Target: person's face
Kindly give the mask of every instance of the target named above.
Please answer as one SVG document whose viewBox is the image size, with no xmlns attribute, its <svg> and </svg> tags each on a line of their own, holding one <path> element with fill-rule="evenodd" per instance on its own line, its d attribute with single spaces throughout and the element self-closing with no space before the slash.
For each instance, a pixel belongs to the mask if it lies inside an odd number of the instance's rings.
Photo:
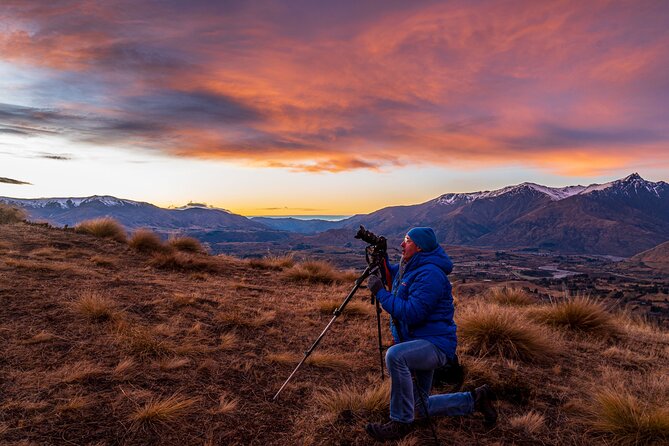
<svg viewBox="0 0 669 446">
<path fill-rule="evenodd" d="M 402 260 L 407 263 L 411 257 L 421 250 L 410 238 L 407 234 L 401 244 L 402 252 Z"/>
</svg>

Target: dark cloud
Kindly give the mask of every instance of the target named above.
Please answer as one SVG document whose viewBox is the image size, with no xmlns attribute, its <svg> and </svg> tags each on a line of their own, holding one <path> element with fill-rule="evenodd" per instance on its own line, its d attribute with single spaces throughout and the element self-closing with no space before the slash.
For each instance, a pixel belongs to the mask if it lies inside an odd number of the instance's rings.
<svg viewBox="0 0 669 446">
<path fill-rule="evenodd" d="M 58 154 L 44 153 L 40 153 L 35 157 L 40 158 L 53 160 L 62 161 L 69 161 L 73 159 L 72 155 L 66 154 Z"/>
<path fill-rule="evenodd" d="M 31 183 L 13 179 L 10 178 L 0 177 L 0 183 L 12 184 L 17 185 L 31 185 Z"/>
</svg>

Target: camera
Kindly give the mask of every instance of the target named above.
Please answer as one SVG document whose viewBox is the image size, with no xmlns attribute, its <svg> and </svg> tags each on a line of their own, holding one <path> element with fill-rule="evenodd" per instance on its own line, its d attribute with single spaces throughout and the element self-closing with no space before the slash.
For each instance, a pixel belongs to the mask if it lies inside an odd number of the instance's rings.
<svg viewBox="0 0 669 446">
<path fill-rule="evenodd" d="M 360 239 L 367 243 L 368 245 L 366 249 L 367 263 L 370 264 L 375 263 L 377 265 L 386 254 L 387 250 L 387 241 L 385 237 L 376 235 L 369 230 L 365 229 L 363 225 L 360 225 L 360 227 L 354 238 Z"/>
</svg>

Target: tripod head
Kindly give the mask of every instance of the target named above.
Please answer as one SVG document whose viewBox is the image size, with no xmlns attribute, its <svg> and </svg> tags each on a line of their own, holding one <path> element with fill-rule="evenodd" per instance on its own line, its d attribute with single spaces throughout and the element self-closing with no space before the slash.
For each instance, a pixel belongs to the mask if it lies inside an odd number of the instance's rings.
<svg viewBox="0 0 669 446">
<path fill-rule="evenodd" d="M 373 267 L 375 266 L 380 268 L 387 254 L 387 241 L 385 237 L 376 235 L 367 229 L 361 224 L 360 227 L 354 238 L 360 239 L 369 244 L 365 249 L 366 258 L 367 264 Z"/>
</svg>

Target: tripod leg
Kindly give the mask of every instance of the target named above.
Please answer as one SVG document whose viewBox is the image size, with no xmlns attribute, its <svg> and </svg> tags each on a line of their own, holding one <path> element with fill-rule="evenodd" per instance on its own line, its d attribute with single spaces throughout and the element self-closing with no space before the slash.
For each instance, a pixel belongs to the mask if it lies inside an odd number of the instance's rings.
<svg viewBox="0 0 669 446">
<path fill-rule="evenodd" d="M 377 320 L 378 342 L 379 353 L 381 377 L 383 381 L 385 377 L 384 369 L 384 365 L 383 350 L 384 350 L 382 342 L 381 321 L 381 312 L 382 312 L 379 301 L 375 297 L 375 301 L 377 316 Z"/>
</svg>

